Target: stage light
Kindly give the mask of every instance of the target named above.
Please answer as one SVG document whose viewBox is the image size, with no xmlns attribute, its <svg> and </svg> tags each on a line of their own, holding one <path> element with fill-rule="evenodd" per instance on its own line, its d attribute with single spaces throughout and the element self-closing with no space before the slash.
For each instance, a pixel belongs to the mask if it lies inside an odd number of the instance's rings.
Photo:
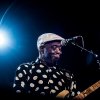
<svg viewBox="0 0 100 100">
<path fill-rule="evenodd" d="M 11 41 L 8 34 L 5 30 L 1 30 L 0 28 L 0 49 L 4 49 L 10 46 L 11 45 Z"/>
</svg>

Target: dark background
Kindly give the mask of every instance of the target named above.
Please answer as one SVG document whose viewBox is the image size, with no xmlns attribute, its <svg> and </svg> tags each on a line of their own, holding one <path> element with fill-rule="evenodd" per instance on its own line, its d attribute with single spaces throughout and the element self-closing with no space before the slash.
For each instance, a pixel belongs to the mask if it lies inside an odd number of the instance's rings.
<svg viewBox="0 0 100 100">
<path fill-rule="evenodd" d="M 37 39 L 40 34 L 49 32 L 56 33 L 64 37 L 65 38 L 71 38 L 79 35 L 83 36 L 85 48 L 89 51 L 93 50 L 92 51 L 99 56 L 96 59 L 93 54 L 89 53 L 86 51 L 82 50 L 77 47 L 70 44 L 69 44 L 63 49 L 63 53 L 62 57 L 61 66 L 67 69 L 71 70 L 75 75 L 76 79 L 78 82 L 78 87 L 80 91 L 82 91 L 100 79 L 99 77 L 100 77 L 98 73 L 100 72 L 99 67 L 97 63 L 97 59 L 100 59 L 99 54 L 100 56 L 100 47 L 99 49 L 100 44 L 99 39 L 100 41 L 100 16 L 99 12 L 100 6 L 99 8 L 98 2 L 66 2 L 58 0 L 52 1 L 54 0 L 47 1 L 17 0 L 4 0 L 2 1 L 0 0 L 0 19 L 4 18 L 3 19 L 0 28 L 5 28 L 11 32 L 8 34 L 12 37 L 13 45 L 4 52 L 0 51 L 0 87 L 2 92 L 12 90 L 12 86 L 14 78 L 16 68 L 22 63 L 25 62 L 30 62 L 36 59 L 38 55 L 36 44 Z M 80 40 L 78 40 L 77 43 L 81 44 Z M 95 92 L 98 94 L 98 91 Z M 65 67 L 65 65 L 69 65 L 67 66 Z M 100 91 L 99 94 L 100 96 Z"/>
</svg>

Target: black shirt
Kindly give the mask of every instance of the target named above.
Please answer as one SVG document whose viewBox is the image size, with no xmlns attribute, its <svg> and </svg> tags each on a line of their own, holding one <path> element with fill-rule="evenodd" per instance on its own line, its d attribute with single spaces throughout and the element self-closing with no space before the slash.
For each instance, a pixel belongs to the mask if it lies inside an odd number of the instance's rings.
<svg viewBox="0 0 100 100">
<path fill-rule="evenodd" d="M 41 62 L 41 60 L 36 61 L 38 62 L 24 63 L 22 64 L 17 68 L 15 77 L 13 87 L 16 93 L 23 93 L 32 94 L 34 96 L 45 96 L 50 97 L 48 96 L 52 97 L 56 97 L 57 94 L 64 90 L 68 90 L 69 92 L 68 96 L 66 97 L 69 98 L 75 96 L 76 92 L 76 82 L 74 81 L 73 74 L 72 74 L 68 71 L 64 69 L 60 68 L 62 67 L 54 66 L 50 67 L 45 65 L 45 64 Z"/>
</svg>

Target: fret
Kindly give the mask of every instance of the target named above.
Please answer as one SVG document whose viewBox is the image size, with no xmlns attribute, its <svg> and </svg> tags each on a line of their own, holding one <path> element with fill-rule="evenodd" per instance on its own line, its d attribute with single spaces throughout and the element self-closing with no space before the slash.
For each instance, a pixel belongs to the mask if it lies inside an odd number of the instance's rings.
<svg viewBox="0 0 100 100">
<path fill-rule="evenodd" d="M 86 97 L 91 93 L 98 89 L 99 87 L 100 89 L 100 79 L 99 81 L 95 83 L 91 86 L 76 96 L 73 98 L 77 100 L 77 99 L 80 100 L 84 99 Z"/>
</svg>

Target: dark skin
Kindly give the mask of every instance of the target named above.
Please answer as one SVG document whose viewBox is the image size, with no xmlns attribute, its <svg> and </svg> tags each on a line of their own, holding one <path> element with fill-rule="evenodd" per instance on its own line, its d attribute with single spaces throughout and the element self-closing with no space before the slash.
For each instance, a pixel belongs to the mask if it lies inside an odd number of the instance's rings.
<svg viewBox="0 0 100 100">
<path fill-rule="evenodd" d="M 62 49 L 61 42 L 59 41 L 54 41 L 47 43 L 43 46 L 40 48 L 40 59 L 44 59 L 42 60 L 48 65 L 52 65 L 56 64 L 59 59 L 60 59 L 60 55 L 62 54 L 61 47 Z"/>
</svg>

